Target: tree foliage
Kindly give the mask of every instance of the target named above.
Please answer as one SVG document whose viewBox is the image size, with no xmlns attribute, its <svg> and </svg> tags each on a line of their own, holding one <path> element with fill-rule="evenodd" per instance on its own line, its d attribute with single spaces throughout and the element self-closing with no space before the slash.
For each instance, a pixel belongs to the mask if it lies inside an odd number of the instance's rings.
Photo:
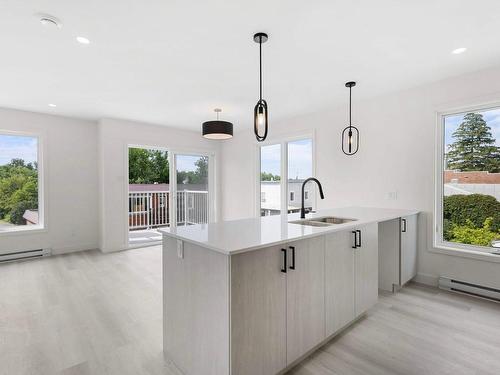
<svg viewBox="0 0 500 375">
<path fill-rule="evenodd" d="M 169 183 L 169 170 L 168 155 L 167 151 L 143 149 L 141 148 L 129 148 L 129 183 L 136 184 Z"/>
<path fill-rule="evenodd" d="M 38 209 L 38 172 L 36 163 L 26 163 L 21 159 L 14 159 L 8 164 L 0 166 L 0 218 L 11 222 L 11 223 L 20 225 L 25 223 L 22 217 L 25 211 L 29 209 L 34 210 Z"/>
<path fill-rule="evenodd" d="M 261 181 L 280 181 L 280 176 L 278 175 L 274 175 L 271 173 L 265 172 L 261 172 Z"/>
<path fill-rule="evenodd" d="M 449 241 L 484 246 L 490 246 L 492 240 L 500 239 L 500 203 L 492 196 L 480 194 L 472 194 L 470 195 L 455 195 L 444 197 L 443 208 L 444 223 L 443 234 L 444 240 Z"/>
<path fill-rule="evenodd" d="M 469 244 L 481 246 L 491 246 L 492 241 L 500 238 L 500 232 L 493 232 L 491 225 L 494 218 L 488 217 L 484 222 L 482 226 L 478 228 L 475 226 L 471 220 L 467 219 L 465 225 L 460 225 L 452 224 L 449 232 L 451 236 L 450 241 L 465 244 Z"/>
<path fill-rule="evenodd" d="M 169 168 L 168 155 L 167 151 L 143 149 L 141 148 L 129 148 L 129 183 L 140 184 L 169 183 Z M 177 171 L 177 184 L 208 184 L 208 157 L 201 157 L 195 162 L 196 170 L 192 171 Z"/>
<path fill-rule="evenodd" d="M 493 173 L 500 172 L 500 148 L 496 146 L 496 141 L 491 132 L 491 128 L 487 124 L 482 115 L 477 113 L 467 113 L 464 117 L 464 121 L 461 123 L 453 134 L 454 141 L 450 146 L 447 156 L 447 168 L 462 171 L 488 171 Z"/>
<path fill-rule="evenodd" d="M 195 162 L 196 170 L 194 171 L 177 171 L 177 184 L 208 184 L 208 157 L 201 157 Z"/>
</svg>

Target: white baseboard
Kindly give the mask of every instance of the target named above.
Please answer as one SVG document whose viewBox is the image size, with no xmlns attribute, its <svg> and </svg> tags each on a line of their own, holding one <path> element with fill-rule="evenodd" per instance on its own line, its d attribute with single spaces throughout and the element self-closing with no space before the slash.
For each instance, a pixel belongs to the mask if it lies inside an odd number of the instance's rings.
<svg viewBox="0 0 500 375">
<path fill-rule="evenodd" d="M 52 248 L 51 254 L 54 255 L 58 255 L 62 254 L 75 252 L 98 249 L 98 248 L 97 244 L 84 244 L 80 245 L 71 246 L 56 248 Z"/>
<path fill-rule="evenodd" d="M 412 281 L 426 285 L 437 287 L 438 285 L 438 281 L 439 277 L 437 276 L 421 273 L 417 273 L 416 277 Z"/>
</svg>

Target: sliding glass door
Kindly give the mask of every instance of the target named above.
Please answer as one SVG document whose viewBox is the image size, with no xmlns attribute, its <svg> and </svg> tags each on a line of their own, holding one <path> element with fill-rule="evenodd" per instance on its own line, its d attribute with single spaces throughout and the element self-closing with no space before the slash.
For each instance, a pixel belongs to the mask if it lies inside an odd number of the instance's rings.
<svg viewBox="0 0 500 375">
<path fill-rule="evenodd" d="M 205 155 L 197 155 L 175 154 L 176 176 L 176 222 L 177 226 L 208 223 L 210 217 L 209 213 L 210 209 L 209 200 L 209 157 Z"/>
<path fill-rule="evenodd" d="M 136 247 L 161 241 L 161 233 L 157 230 L 163 227 L 199 224 L 211 221 L 214 208 L 214 196 L 209 193 L 212 178 L 210 173 L 212 168 L 213 159 L 208 155 L 185 154 L 158 148 L 134 146 L 128 146 L 128 237 L 129 246 Z"/>
</svg>

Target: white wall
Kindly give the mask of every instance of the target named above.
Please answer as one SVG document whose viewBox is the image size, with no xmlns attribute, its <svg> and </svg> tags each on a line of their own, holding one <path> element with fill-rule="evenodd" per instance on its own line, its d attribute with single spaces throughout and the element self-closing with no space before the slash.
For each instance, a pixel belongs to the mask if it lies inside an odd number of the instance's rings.
<svg viewBox="0 0 500 375">
<path fill-rule="evenodd" d="M 42 248 L 51 248 L 54 254 L 96 248 L 98 243 L 98 208 L 97 189 L 98 185 L 97 174 L 97 127 L 95 123 L 86 121 L 8 109 L 0 109 L 0 130 L 28 132 L 42 136 L 44 160 L 43 170 L 46 190 L 45 194 L 46 230 L 41 232 L 5 233 L 0 235 L 0 253 L 7 253 L 12 251 Z"/>
<path fill-rule="evenodd" d="M 126 162 L 127 158 L 127 145 L 135 145 L 161 147 L 181 152 L 198 152 L 215 153 L 218 160 L 219 142 L 202 139 L 200 132 L 186 131 L 160 126 L 115 119 L 104 119 L 99 122 L 98 128 L 99 138 L 99 188 L 101 201 L 100 208 L 100 216 L 99 241 L 100 249 L 105 252 L 121 250 L 127 248 L 128 244 L 127 237 L 128 230 L 127 223 L 127 190 L 128 179 Z M 221 195 L 217 187 L 216 195 L 217 199 Z M 220 178 L 216 170 L 216 179 Z"/>
<path fill-rule="evenodd" d="M 338 103 L 330 110 L 302 116 L 278 123 L 270 121 L 270 133 L 272 138 L 297 132 L 315 130 L 316 151 L 316 175 L 322 183 L 326 199 L 317 201 L 319 208 L 356 205 L 361 206 L 415 208 L 422 211 L 419 222 L 419 280 L 434 283 L 439 274 L 489 285 L 500 288 L 500 264 L 428 252 L 432 245 L 432 222 L 434 195 L 434 167 L 436 112 L 453 108 L 500 100 L 500 69 L 491 69 L 446 80 L 429 85 L 391 94 L 360 102 L 356 101 L 356 91 L 363 91 L 363 83 L 359 82 L 354 92 L 353 123 L 360 128 L 360 151 L 354 156 L 345 156 L 340 149 L 340 135 L 347 122 L 347 103 Z M 255 212 L 255 180 L 256 141 L 251 131 L 241 131 L 232 140 L 223 144 L 221 157 L 223 202 L 221 215 L 225 220 L 253 216 Z M 388 192 L 397 192 L 397 200 L 386 199 Z"/>
</svg>

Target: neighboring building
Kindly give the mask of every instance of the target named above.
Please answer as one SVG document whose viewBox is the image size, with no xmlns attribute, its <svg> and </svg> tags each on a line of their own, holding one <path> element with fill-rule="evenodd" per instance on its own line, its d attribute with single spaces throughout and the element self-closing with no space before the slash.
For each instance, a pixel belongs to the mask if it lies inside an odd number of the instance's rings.
<svg viewBox="0 0 500 375">
<path fill-rule="evenodd" d="M 38 210 L 26 210 L 23 215 L 24 220 L 25 218 L 26 224 L 27 225 L 37 225 L 39 222 L 39 217 Z"/>
<path fill-rule="evenodd" d="M 261 216 L 266 216 L 279 214 L 281 207 L 280 200 L 281 188 L 280 181 L 261 181 Z M 288 179 L 288 195 L 287 199 L 288 205 L 288 213 L 299 212 L 301 205 L 301 190 L 303 179 Z M 305 198 L 304 201 L 304 205 L 306 209 L 306 212 L 311 211 L 315 202 L 315 186 L 307 184 L 305 188 L 304 193 Z"/>
<path fill-rule="evenodd" d="M 463 172 L 448 170 L 444 170 L 444 195 L 447 196 L 461 194 L 465 195 L 476 194 L 481 194 L 493 196 L 500 201 L 500 173 L 491 173 L 484 171 L 477 171 Z"/>
</svg>

